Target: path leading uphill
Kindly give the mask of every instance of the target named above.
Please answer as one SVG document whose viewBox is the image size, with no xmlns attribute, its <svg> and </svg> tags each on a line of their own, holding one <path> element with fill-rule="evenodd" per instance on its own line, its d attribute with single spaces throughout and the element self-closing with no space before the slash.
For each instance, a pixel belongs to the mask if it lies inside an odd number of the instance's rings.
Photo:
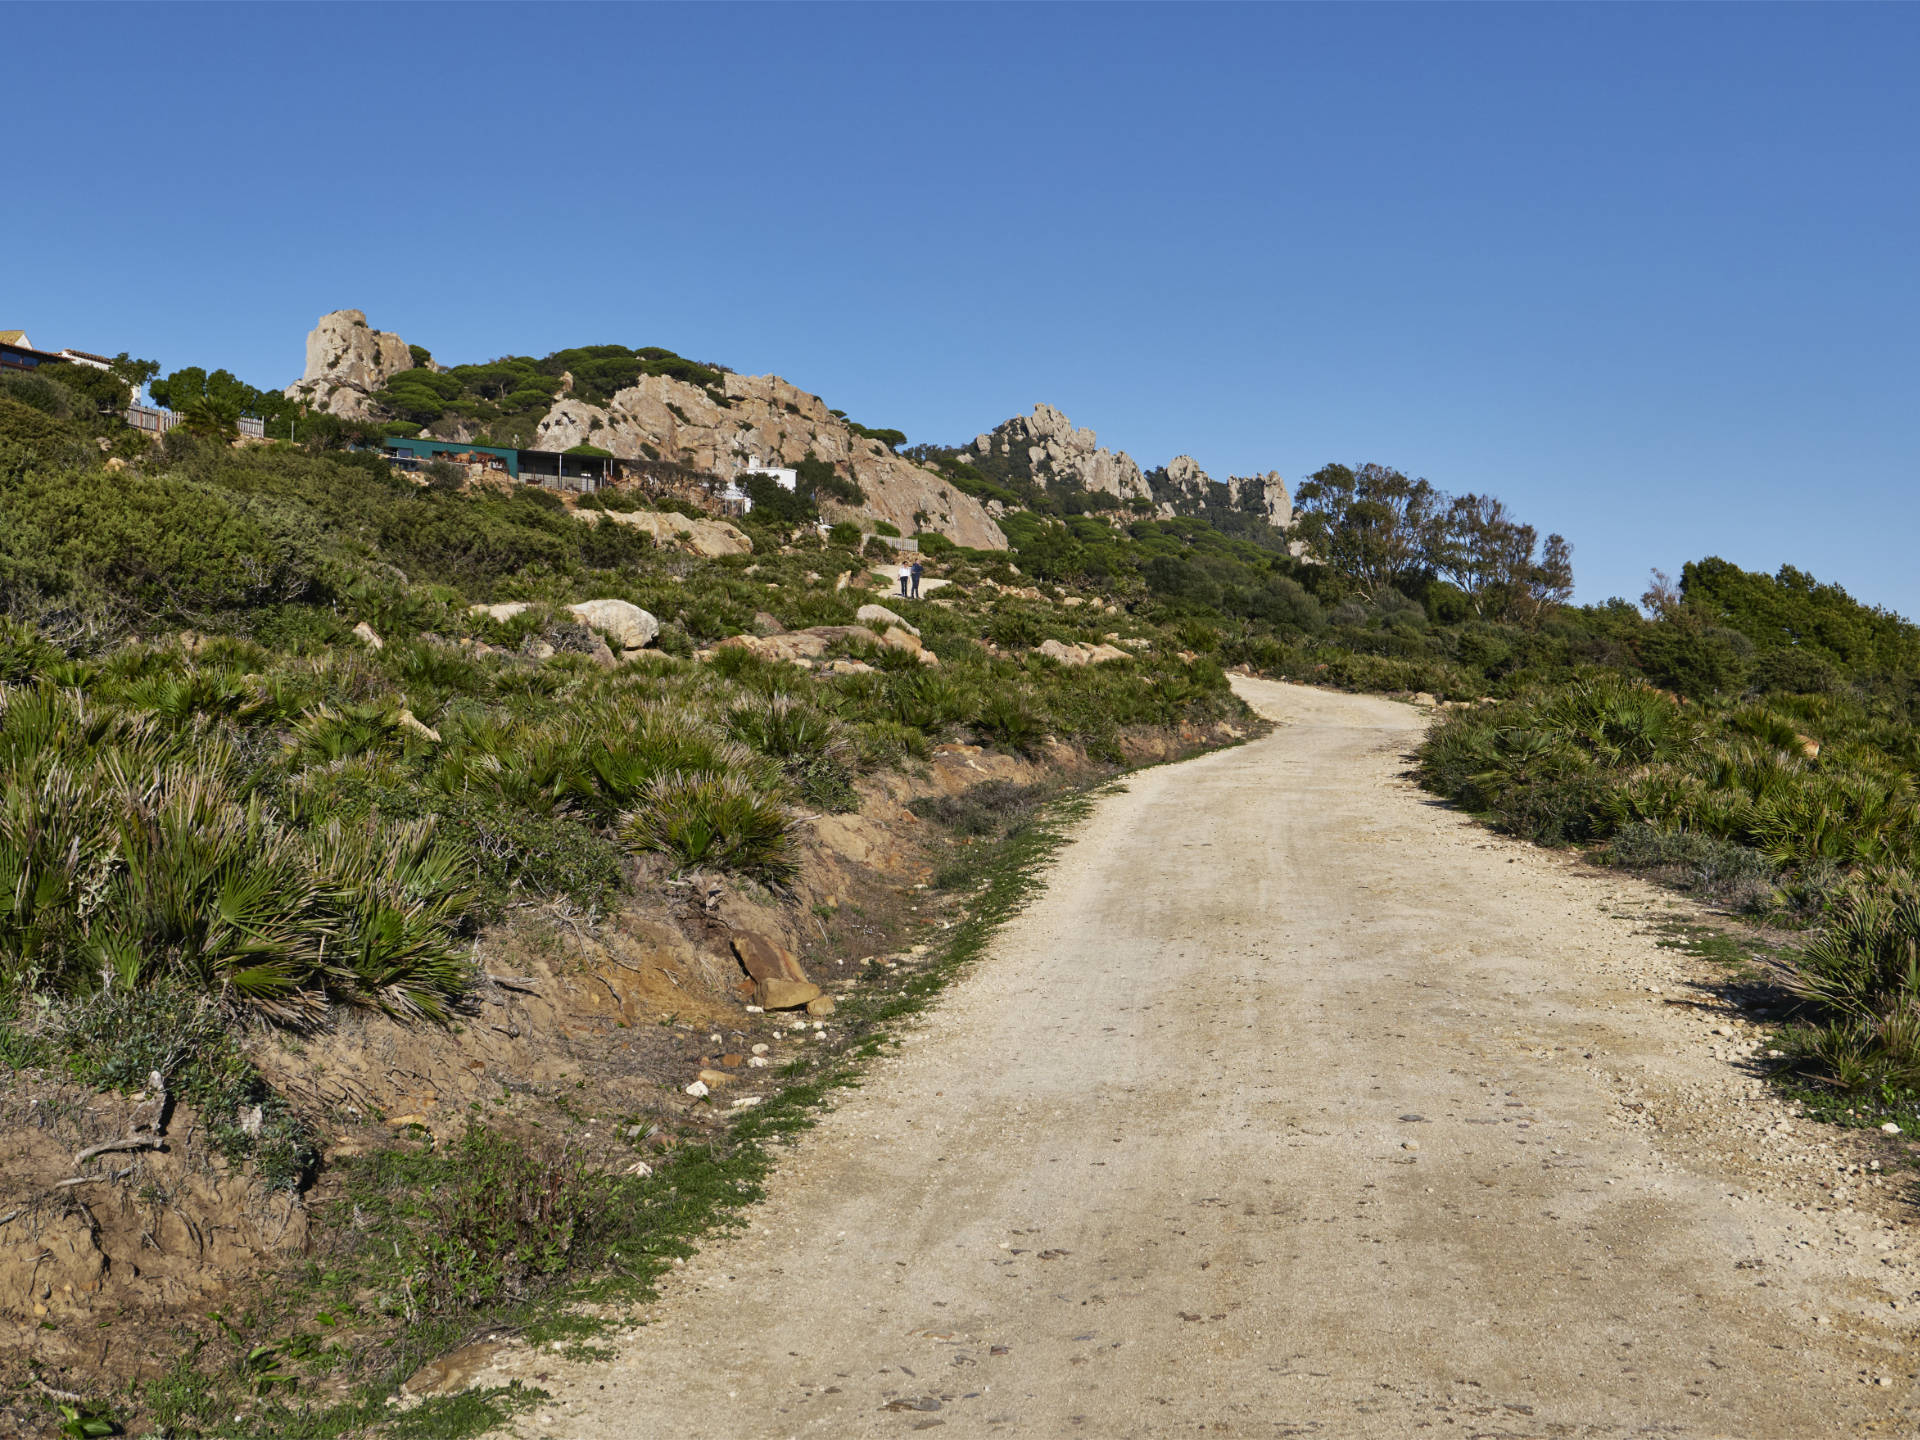
<svg viewBox="0 0 1920 1440">
<path fill-rule="evenodd" d="M 1240 691 L 1281 728 L 1242 748 L 1133 776 L 1086 821 L 1037 902 L 918 1028 L 783 1164 L 749 1231 L 687 1264 L 606 1364 L 520 1350 L 475 1381 L 538 1375 L 553 1399 L 513 1423 L 518 1434 L 576 1440 L 891 1436 L 939 1427 L 942 1436 L 1691 1437 L 1815 1437 L 1917 1433 L 1910 1337 L 1917 1277 L 1894 1183 L 1835 1177 L 1850 1152 L 1786 1114 L 1728 1053 L 1752 1043 L 1687 984 L 1700 963 L 1657 947 L 1642 921 L 1673 903 L 1657 892 L 1487 834 L 1400 778 L 1423 717 L 1396 703 L 1248 680 Z"/>
</svg>

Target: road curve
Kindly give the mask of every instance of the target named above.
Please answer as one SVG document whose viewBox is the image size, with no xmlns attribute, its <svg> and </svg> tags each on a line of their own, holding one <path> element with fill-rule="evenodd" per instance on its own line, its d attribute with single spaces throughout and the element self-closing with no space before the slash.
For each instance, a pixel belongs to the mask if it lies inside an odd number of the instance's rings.
<svg viewBox="0 0 1920 1440">
<path fill-rule="evenodd" d="M 785 1159 L 749 1230 L 688 1263 L 602 1364 L 512 1351 L 483 1380 L 536 1376 L 553 1399 L 512 1423 L 515 1434 L 573 1440 L 897 1436 L 1176 1436 L 1816 1437 L 1915 1433 L 1906 1311 L 1890 1309 L 1915 1276 L 1906 1260 L 1868 1253 L 1892 1222 L 1838 1208 L 1810 1249 L 1784 1199 L 1730 1198 L 1756 1181 L 1723 1150 L 1624 1121 L 1622 1093 L 1719 1095 L 1747 1121 L 1772 1104 L 1639 982 L 1690 963 L 1656 947 L 1632 919 L 1668 902 L 1652 891 L 1491 836 L 1417 792 L 1400 774 L 1423 719 L 1404 704 L 1242 680 L 1240 693 L 1281 726 L 1245 747 L 1134 775 L 1084 822 L 1039 899 L 885 1062 Z"/>
</svg>

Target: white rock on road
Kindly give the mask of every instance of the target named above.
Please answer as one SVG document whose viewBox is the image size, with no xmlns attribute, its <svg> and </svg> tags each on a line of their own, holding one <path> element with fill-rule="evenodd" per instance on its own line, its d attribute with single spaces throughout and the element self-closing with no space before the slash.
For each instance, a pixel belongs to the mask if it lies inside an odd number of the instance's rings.
<svg viewBox="0 0 1920 1440">
<path fill-rule="evenodd" d="M 1660 948 L 1649 920 L 1681 908 L 1671 896 L 1490 835 L 1401 779 L 1422 716 L 1387 700 L 1235 680 L 1282 727 L 1239 748 L 1131 775 L 1084 822 L 1039 896 L 916 1033 L 783 1158 L 748 1226 L 676 1269 L 604 1365 L 510 1349 L 485 1383 L 540 1377 L 562 1430 L 514 1420 L 515 1434 L 606 1440 L 699 1433 L 717 1440 L 890 1436 L 937 1418 L 947 1436 L 1311 1435 L 1389 1440 L 1426 1433 L 1780 1439 L 1914 1433 L 1909 1361 L 1916 1276 L 1890 1194 L 1847 1168 L 1888 1138 L 1777 1125 L 1788 1109 L 1730 1061 L 1705 1054 L 1687 1010 L 1712 1000 L 1705 964 Z"/>
</svg>

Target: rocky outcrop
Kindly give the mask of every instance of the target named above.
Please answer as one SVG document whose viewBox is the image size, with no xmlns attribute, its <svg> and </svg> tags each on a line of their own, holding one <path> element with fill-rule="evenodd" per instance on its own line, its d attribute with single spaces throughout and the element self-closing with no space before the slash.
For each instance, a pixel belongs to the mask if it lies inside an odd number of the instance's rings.
<svg viewBox="0 0 1920 1440">
<path fill-rule="evenodd" d="M 880 442 L 855 434 L 821 399 L 777 377 L 727 374 L 722 395 L 663 376 L 642 376 L 636 384 L 613 394 L 604 406 L 562 396 L 537 427 L 538 447 L 559 450 L 590 443 L 623 458 L 669 460 L 728 478 L 754 463 L 792 467 L 810 453 L 859 485 L 865 500 L 846 505 L 826 501 L 822 509 L 843 517 L 890 522 L 906 534 L 935 531 L 966 547 L 1006 549 L 1006 538 L 981 505 L 934 472 L 896 454 Z"/>
<path fill-rule="evenodd" d="M 1171 518 L 1176 515 L 1199 515 L 1215 500 L 1210 488 L 1215 484 L 1191 456 L 1181 455 L 1173 458 L 1164 469 L 1164 480 L 1153 487 L 1161 518 Z"/>
<path fill-rule="evenodd" d="M 1288 491 L 1277 470 L 1249 477 L 1230 477 L 1225 483 L 1214 481 L 1191 456 L 1179 455 L 1148 477 L 1161 519 L 1181 516 L 1217 519 L 1225 511 L 1285 530 L 1291 523 L 1293 511 Z"/>
<path fill-rule="evenodd" d="M 717 642 L 713 649 L 741 648 L 763 659 L 810 668 L 825 661 L 831 651 L 837 649 L 866 653 L 878 646 L 910 653 L 920 664 L 936 669 L 941 664 L 937 655 L 924 647 L 917 634 L 893 625 L 878 635 L 862 626 L 819 626 L 772 635 L 739 634 Z M 842 670 L 838 673 L 861 673 L 857 670 Z M 712 652 L 698 652 L 697 659 Z"/>
<path fill-rule="evenodd" d="M 393 375 L 414 368 L 415 362 L 407 344 L 396 333 L 372 331 L 363 311 L 341 310 L 322 316 L 307 338 L 305 370 L 301 380 L 285 389 L 286 396 L 316 409 L 345 417 L 363 417 L 369 414 L 368 396 L 382 388 Z"/>
<path fill-rule="evenodd" d="M 1294 514 L 1290 496 L 1279 472 L 1270 471 L 1262 474 L 1246 477 L 1232 476 L 1227 481 L 1229 504 L 1233 509 L 1261 518 L 1277 529 L 1286 530 L 1290 525 Z"/>
<path fill-rule="evenodd" d="M 627 601 L 610 598 L 602 598 L 574 604 L 568 607 L 584 624 L 606 636 L 611 645 L 616 645 L 629 652 L 643 649 L 653 642 L 659 631 L 659 622 L 651 613 Z"/>
<path fill-rule="evenodd" d="M 1036 649 L 1036 653 L 1070 667 L 1132 659 L 1129 653 L 1109 644 L 1096 644 L 1085 642 L 1066 643 L 1053 639 L 1046 639 Z"/>
<path fill-rule="evenodd" d="M 737 527 L 723 520 L 690 517 L 674 512 L 635 511 L 629 512 L 575 510 L 576 518 L 593 524 L 601 519 L 646 530 L 660 547 L 674 546 L 700 556 L 711 557 L 752 553 L 752 540 Z"/>
<path fill-rule="evenodd" d="M 607 639 L 610 659 L 617 658 L 612 652 L 613 646 L 627 654 L 638 652 L 652 643 L 659 633 L 659 622 L 651 613 L 629 602 L 613 598 L 599 598 L 566 606 L 580 623 Z M 506 622 L 533 607 L 527 601 L 508 601 L 469 605 L 469 614 L 486 616 L 497 622 Z"/>
<path fill-rule="evenodd" d="M 1075 489 L 1112 494 L 1124 501 L 1152 496 L 1140 466 L 1129 455 L 1100 448 L 1093 430 L 1074 427 L 1063 413 L 1050 405 L 1038 404 L 1030 415 L 1015 417 L 974 440 L 973 451 L 982 461 L 1000 456 L 1013 474 L 1049 490 Z"/>
</svg>

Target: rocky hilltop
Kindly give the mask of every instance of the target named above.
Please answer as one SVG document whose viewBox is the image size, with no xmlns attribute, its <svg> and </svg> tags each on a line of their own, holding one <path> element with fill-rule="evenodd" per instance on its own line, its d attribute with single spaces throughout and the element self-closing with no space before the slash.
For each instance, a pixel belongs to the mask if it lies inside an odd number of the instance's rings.
<svg viewBox="0 0 1920 1440">
<path fill-rule="evenodd" d="M 363 311 L 348 309 L 323 315 L 307 338 L 305 368 L 302 379 L 287 387 L 283 394 L 312 408 L 345 417 L 362 418 L 370 414 L 368 396 L 382 388 L 392 376 L 415 367 L 412 351 L 397 333 L 372 331 Z"/>
<path fill-rule="evenodd" d="M 823 503 L 825 512 L 888 522 L 907 535 L 932 530 L 972 549 L 1006 549 L 1007 539 L 981 504 L 936 473 L 895 453 L 885 443 L 860 434 L 821 399 L 775 376 L 746 376 L 725 372 L 716 389 L 650 373 L 596 404 L 575 396 L 564 379 L 554 403 L 535 427 L 535 448 L 565 450 L 585 443 L 624 459 L 672 461 L 728 480 L 750 465 L 794 466 L 811 454 L 857 484 L 865 498 L 856 504 Z M 284 393 L 315 408 L 345 417 L 366 418 L 378 408 L 371 399 L 393 376 L 416 366 L 411 349 L 398 334 L 371 330 L 363 311 L 343 310 L 324 315 L 307 339 L 305 374 Z M 453 425 L 457 439 L 474 439 L 476 427 Z"/>
<path fill-rule="evenodd" d="M 1224 482 L 1214 481 L 1191 456 L 1181 455 L 1171 460 L 1165 468 L 1147 477 L 1162 517 L 1187 516 L 1201 517 L 1225 511 L 1285 530 L 1292 523 L 1293 507 L 1285 484 L 1277 470 L 1247 477 L 1233 476 Z"/>
<path fill-rule="evenodd" d="M 980 503 L 937 474 L 894 453 L 884 443 L 858 434 L 819 398 L 776 376 L 746 376 L 727 372 L 720 395 L 664 376 L 644 376 L 600 406 L 563 396 L 537 426 L 540 447 L 561 450 L 588 443 L 627 458 L 662 458 L 728 478 L 753 462 L 792 466 L 810 454 L 857 482 L 866 498 L 860 505 L 834 507 L 894 524 L 903 534 L 936 530 L 964 547 L 1006 549 L 1006 538 Z"/>
<path fill-rule="evenodd" d="M 1099 448 L 1094 430 L 1074 427 L 1063 413 L 1051 405 L 1038 404 L 1030 415 L 1014 417 L 975 439 L 972 448 L 977 463 L 1048 490 L 1080 490 L 1109 493 L 1124 501 L 1151 498 L 1151 491 L 1138 464 L 1126 453 Z"/>
<path fill-rule="evenodd" d="M 461 414 L 458 399 L 474 372 L 518 366 L 541 388 L 519 390 L 518 433 L 539 449 L 563 451 L 587 445 L 623 459 L 670 462 L 726 480 L 755 465 L 794 467 L 811 456 L 860 488 L 858 501 L 819 500 L 827 516 L 889 523 L 906 535 L 934 531 L 968 548 L 1005 549 L 1008 542 L 993 516 L 1040 493 L 1106 495 L 1137 513 L 1204 518 L 1226 530 L 1289 526 L 1293 507 L 1278 472 L 1213 481 L 1189 455 L 1176 456 L 1166 467 L 1147 472 L 1127 453 L 1101 447 L 1095 434 L 1047 403 L 1011 418 L 957 451 L 944 451 L 946 473 L 908 458 L 830 409 L 822 399 L 774 375 L 750 376 L 683 361 L 664 351 L 617 351 L 623 355 L 667 358 L 676 369 L 664 374 L 650 364 L 576 389 L 572 372 L 555 373 L 577 355 L 592 361 L 593 347 L 535 362 L 519 359 L 411 377 L 385 394 L 394 378 L 417 368 L 416 351 L 397 334 L 372 330 L 363 312 L 343 309 L 322 317 L 307 339 L 305 374 L 285 394 L 323 411 L 354 419 L 402 414 L 435 421 L 434 435 L 472 441 L 492 422 Z M 959 487 L 953 461 L 965 461 L 993 495 L 992 509 Z M 410 411 L 399 393 L 421 389 L 420 381 L 454 408 Z"/>
</svg>

